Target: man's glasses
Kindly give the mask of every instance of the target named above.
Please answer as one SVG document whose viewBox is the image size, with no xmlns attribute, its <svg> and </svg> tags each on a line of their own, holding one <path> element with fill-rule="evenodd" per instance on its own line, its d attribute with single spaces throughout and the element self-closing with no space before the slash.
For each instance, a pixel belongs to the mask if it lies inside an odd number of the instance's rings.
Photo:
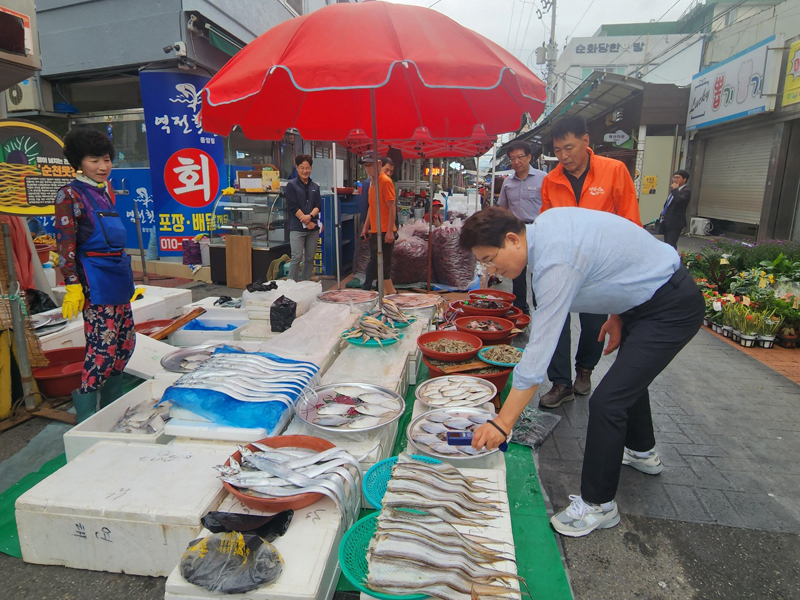
<svg viewBox="0 0 800 600">
<path fill-rule="evenodd" d="M 520 162 L 521 162 L 529 156 L 524 154 L 522 155 L 510 156 L 508 157 L 511 163 Z"/>
</svg>

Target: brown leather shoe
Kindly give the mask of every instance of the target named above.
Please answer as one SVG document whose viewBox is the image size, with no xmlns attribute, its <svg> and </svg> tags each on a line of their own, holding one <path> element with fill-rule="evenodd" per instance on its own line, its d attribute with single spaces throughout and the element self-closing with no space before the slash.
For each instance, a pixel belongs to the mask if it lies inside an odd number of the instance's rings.
<svg viewBox="0 0 800 600">
<path fill-rule="evenodd" d="M 575 399 L 573 391 L 567 384 L 555 383 L 549 391 L 540 399 L 539 406 L 542 408 L 556 408 L 564 402 L 571 401 Z"/>
<path fill-rule="evenodd" d="M 591 376 L 592 370 L 576 367 L 576 378 L 572 388 L 575 394 L 585 395 L 590 393 L 592 389 Z"/>
</svg>

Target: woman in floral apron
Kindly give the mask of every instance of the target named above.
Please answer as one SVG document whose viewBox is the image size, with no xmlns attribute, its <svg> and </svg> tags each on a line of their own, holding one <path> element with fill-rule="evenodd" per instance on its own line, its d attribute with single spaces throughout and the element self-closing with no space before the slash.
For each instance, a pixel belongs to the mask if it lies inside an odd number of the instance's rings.
<svg viewBox="0 0 800 600">
<path fill-rule="evenodd" d="M 130 258 L 125 252 L 126 233 L 123 222 L 115 208 L 113 192 L 107 182 L 110 174 L 115 153 L 111 140 L 101 132 L 87 128 L 77 128 L 64 138 L 64 154 L 70 164 L 77 172 L 76 178 L 58 191 L 55 208 L 58 249 L 67 292 L 62 305 L 63 317 L 71 319 L 82 311 L 86 344 L 86 352 L 80 388 L 72 392 L 79 423 L 121 395 L 122 371 L 133 353 L 135 342 L 134 324 L 130 303 L 134 288 Z"/>
</svg>

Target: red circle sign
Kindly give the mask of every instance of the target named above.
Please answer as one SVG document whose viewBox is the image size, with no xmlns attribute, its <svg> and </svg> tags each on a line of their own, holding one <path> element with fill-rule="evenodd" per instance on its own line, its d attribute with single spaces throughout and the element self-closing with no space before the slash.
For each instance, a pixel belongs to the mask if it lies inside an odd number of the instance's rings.
<svg viewBox="0 0 800 600">
<path fill-rule="evenodd" d="M 216 197 L 219 191 L 219 176 L 216 164 L 209 154 L 197 148 L 185 148 L 175 152 L 167 161 L 164 170 L 164 179 L 167 190 L 176 201 L 185 206 L 195 208 L 201 208 L 210 204 Z"/>
</svg>

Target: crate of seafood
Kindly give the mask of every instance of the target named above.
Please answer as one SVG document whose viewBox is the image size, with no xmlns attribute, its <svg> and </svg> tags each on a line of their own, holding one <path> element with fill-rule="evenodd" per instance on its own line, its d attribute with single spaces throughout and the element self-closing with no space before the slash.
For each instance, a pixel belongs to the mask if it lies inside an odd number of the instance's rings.
<svg viewBox="0 0 800 600">
<path fill-rule="evenodd" d="M 99 442 L 104 441 L 134 441 L 142 443 L 163 444 L 170 442 L 173 438 L 165 433 L 165 424 L 169 419 L 169 405 L 155 406 L 171 383 L 167 380 L 154 380 L 146 381 L 65 433 L 63 437 L 67 462 L 72 460 Z"/>
</svg>

